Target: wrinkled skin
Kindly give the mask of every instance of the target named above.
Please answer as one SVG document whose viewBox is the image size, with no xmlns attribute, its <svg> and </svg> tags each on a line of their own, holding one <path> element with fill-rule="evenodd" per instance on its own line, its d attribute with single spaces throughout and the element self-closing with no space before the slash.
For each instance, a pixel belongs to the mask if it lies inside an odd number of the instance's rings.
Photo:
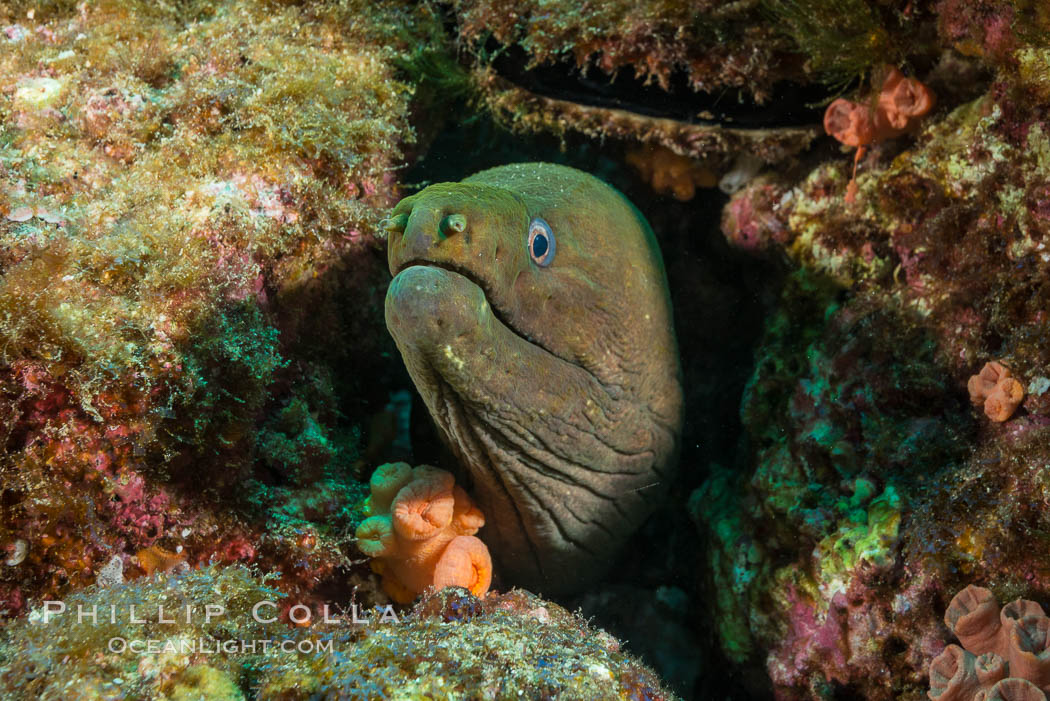
<svg viewBox="0 0 1050 701">
<path fill-rule="evenodd" d="M 562 166 L 532 163 L 493 168 L 456 183 L 435 184 L 399 203 L 390 216 L 388 258 L 393 279 L 386 298 L 386 323 L 434 420 L 473 479 L 475 494 L 488 522 L 481 536 L 489 546 L 505 581 L 550 594 L 576 592 L 605 573 L 617 550 L 662 499 L 675 463 L 682 408 L 680 370 L 665 276 L 656 241 L 643 217 L 619 192 L 588 174 Z M 556 237 L 556 254 L 548 268 L 533 263 L 526 244 L 531 218 L 543 217 Z"/>
</svg>

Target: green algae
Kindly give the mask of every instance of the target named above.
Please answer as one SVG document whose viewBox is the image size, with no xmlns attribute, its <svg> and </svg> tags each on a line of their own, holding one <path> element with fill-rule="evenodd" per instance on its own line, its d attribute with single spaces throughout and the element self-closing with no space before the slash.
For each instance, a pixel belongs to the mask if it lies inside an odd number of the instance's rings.
<svg viewBox="0 0 1050 701">
<path fill-rule="evenodd" d="M 956 426 L 931 420 L 928 407 L 957 408 L 942 398 L 947 388 L 930 373 L 938 360 L 934 345 L 906 313 L 875 306 L 864 293 L 844 294 L 840 280 L 831 279 L 821 261 L 808 258 L 787 278 L 780 307 L 767 321 L 765 335 L 741 407 L 741 418 L 750 435 L 755 469 L 738 476 L 716 470 L 690 503 L 709 545 L 707 560 L 717 628 L 722 646 L 730 660 L 745 661 L 751 650 L 781 639 L 786 612 L 794 605 L 789 591 L 800 593 L 823 613 L 836 593 L 846 591 L 871 572 L 888 570 L 894 565 L 906 501 L 899 481 L 909 484 L 921 467 L 948 464 L 960 454 Z M 884 329 L 895 328 L 891 342 Z"/>
<path fill-rule="evenodd" d="M 5 697 L 53 699 L 75 697 L 85 699 L 130 698 L 237 698 L 255 659 L 221 651 L 221 642 L 233 639 L 285 639 L 293 632 L 282 624 L 257 622 L 250 613 L 257 601 L 279 602 L 285 595 L 270 586 L 267 577 L 257 577 L 244 567 L 209 568 L 123 584 L 90 587 L 68 596 L 63 613 L 57 613 L 57 605 L 39 607 L 26 619 L 6 627 L 0 640 L 0 689 Z M 122 651 L 121 643 L 136 640 L 156 640 L 157 654 L 134 654 Z M 221 606 L 226 613 L 207 620 L 205 606 Z M 191 642 L 198 649 L 220 649 L 216 654 L 199 655 L 188 652 Z M 144 623 L 131 623 L 133 616 Z M 187 623 L 186 606 L 191 607 Z"/>
<path fill-rule="evenodd" d="M 897 490 L 890 484 L 876 497 L 871 499 L 871 484 L 863 480 L 857 480 L 854 493 L 850 500 L 836 504 L 845 517 L 838 530 L 820 542 L 814 552 L 818 561 L 820 587 L 828 600 L 836 591 L 845 591 L 855 569 L 865 564 L 885 568 L 892 563 L 898 539 L 903 504 Z"/>
<path fill-rule="evenodd" d="M 293 666 L 275 659 L 263 671 L 259 696 L 302 699 L 336 695 L 346 698 L 379 698 L 413 701 L 437 699 L 571 698 L 585 700 L 671 698 L 651 673 L 619 649 L 618 643 L 606 633 L 589 627 L 582 619 L 533 595 L 515 590 L 477 608 L 456 608 L 464 603 L 462 590 L 447 589 L 421 602 L 396 625 L 370 624 L 351 647 L 317 656 L 299 656 Z M 333 634 L 337 649 L 344 636 Z M 433 615 L 436 607 L 444 611 L 444 618 Z"/>
<path fill-rule="evenodd" d="M 377 182 L 411 131 L 404 122 L 411 87 L 392 79 L 394 47 L 371 51 L 368 44 L 388 38 L 382 23 L 400 12 L 393 4 L 373 11 L 374 25 L 359 20 L 344 26 L 328 8 L 199 3 L 172 7 L 150 3 L 97 3 L 80 17 L 64 15 L 66 5 L 36 6 L 37 20 L 52 16 L 58 44 L 28 36 L 0 61 L 4 73 L 2 183 L 11 203 L 0 218 L 0 238 L 15 240 L 5 253 L 4 306 L 0 313 L 5 361 L 34 356 L 52 368 L 73 371 L 90 395 L 104 379 L 136 369 L 149 373 L 150 362 L 171 362 L 195 350 L 163 341 L 198 331 L 199 318 L 243 291 L 266 268 L 259 264 L 335 238 L 351 225 L 368 230 L 380 211 L 344 194 L 347 187 L 366 178 Z M 55 54 L 64 56 L 56 77 L 33 77 L 33 66 Z M 24 223 L 11 221 L 11 212 L 27 207 L 55 219 L 57 226 L 40 214 Z M 241 265 L 222 254 L 216 243 L 243 256 Z M 173 306 L 172 297 L 179 293 L 190 297 L 189 305 Z M 260 316 L 255 323 L 260 334 L 269 322 Z"/>
<path fill-rule="evenodd" d="M 887 23 L 880 14 L 881 8 L 864 0 L 763 0 L 763 6 L 771 17 L 773 23 L 790 37 L 800 53 L 808 58 L 808 69 L 833 86 L 842 88 L 852 81 L 864 78 L 875 68 L 887 63 L 898 63 L 903 57 L 906 44 L 902 37 L 896 36 L 901 28 Z"/>
<path fill-rule="evenodd" d="M 715 593 L 713 616 L 722 650 L 729 659 L 741 664 L 754 652 L 754 646 L 745 607 L 740 605 L 742 600 L 747 600 L 754 584 L 765 570 L 764 559 L 760 545 L 746 536 L 744 515 L 737 497 L 740 479 L 730 470 L 716 466 L 707 481 L 690 496 L 688 507 L 690 514 L 698 526 L 705 526 L 716 544 L 710 551 L 708 576 L 711 580 L 710 590 Z"/>
<path fill-rule="evenodd" d="M 1021 82 L 1036 93 L 1042 99 L 1050 98 L 1050 48 L 1041 48 L 1028 47 L 1014 52 L 1018 63 L 1018 75 Z"/>
<path fill-rule="evenodd" d="M 56 596 L 91 582 L 116 547 L 127 556 L 158 538 L 167 549 L 184 543 L 188 562 L 206 561 L 227 546 L 203 534 L 226 533 L 238 558 L 293 558 L 308 570 L 319 561 L 294 543 L 319 541 L 328 563 L 346 563 L 356 493 L 354 469 L 368 402 L 343 415 L 340 397 L 381 361 L 381 291 L 388 274 L 373 254 L 375 225 L 396 195 L 393 169 L 415 136 L 408 117 L 416 77 L 396 67 L 426 37 L 441 31 L 434 13 L 403 2 L 100 2 L 7 3 L 0 6 L 0 22 L 13 32 L 0 55 L 0 432 L 16 440 L 0 465 L 5 491 L 3 538 L 29 542 L 30 554 L 21 567 L 4 572 L 1 585 L 21 597 Z M 303 492 L 314 480 L 325 483 L 314 498 Z M 145 520 L 154 525 L 129 535 L 125 530 Z M 132 490 L 128 505 L 115 492 Z"/>
<path fill-rule="evenodd" d="M 616 0 L 600 3 L 579 3 L 568 0 L 458 0 L 452 4 L 462 45 L 473 53 L 483 67 L 512 46 L 523 51 L 527 68 L 553 63 L 573 63 L 584 72 L 598 75 L 598 70 L 614 79 L 617 72 L 630 72 L 647 83 L 670 90 L 676 70 L 684 73 L 692 90 L 712 92 L 729 86 L 756 95 L 761 102 L 769 97 L 774 81 L 787 75 L 798 75 L 796 62 L 777 60 L 778 52 L 787 48 L 787 42 L 771 27 L 762 22 L 757 3 L 680 3 L 663 0 Z"/>
</svg>

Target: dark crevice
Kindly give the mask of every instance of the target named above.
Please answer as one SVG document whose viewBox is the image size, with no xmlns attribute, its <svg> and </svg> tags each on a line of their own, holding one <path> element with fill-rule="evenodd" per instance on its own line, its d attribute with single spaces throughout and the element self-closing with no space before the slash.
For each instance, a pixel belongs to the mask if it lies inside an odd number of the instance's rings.
<svg viewBox="0 0 1050 701">
<path fill-rule="evenodd" d="M 680 70 L 673 73 L 668 90 L 634 75 L 631 69 L 622 69 L 613 77 L 596 68 L 583 72 L 572 59 L 530 67 L 528 54 L 519 46 L 501 47 L 493 41 L 487 48 L 494 54 L 491 66 L 500 76 L 537 95 L 594 107 L 623 110 L 657 118 L 666 118 L 690 124 L 762 129 L 804 126 L 821 122 L 824 105 L 840 91 L 832 92 L 825 86 L 818 84 L 810 85 L 782 82 L 775 85 L 770 100 L 760 105 L 743 89 L 729 88 L 713 93 L 692 91 L 686 72 Z"/>
</svg>

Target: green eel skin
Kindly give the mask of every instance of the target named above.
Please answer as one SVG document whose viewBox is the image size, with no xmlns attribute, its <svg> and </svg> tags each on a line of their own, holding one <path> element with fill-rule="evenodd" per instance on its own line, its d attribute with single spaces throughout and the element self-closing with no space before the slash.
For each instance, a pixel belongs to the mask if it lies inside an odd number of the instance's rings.
<svg viewBox="0 0 1050 701">
<path fill-rule="evenodd" d="M 398 203 L 387 222 L 389 267 L 393 278 L 386 297 L 386 322 L 421 396 L 451 448 L 473 479 L 473 491 L 488 521 L 482 533 L 504 582 L 551 594 L 575 593 L 605 574 L 620 547 L 663 499 L 676 462 L 683 404 L 680 369 L 665 273 L 655 238 L 643 216 L 618 191 L 587 173 L 554 164 L 529 163 L 492 168 L 457 183 L 434 184 Z M 533 261 L 527 243 L 531 221 L 537 216 L 546 221 L 555 237 L 555 256 L 546 268 Z"/>
</svg>

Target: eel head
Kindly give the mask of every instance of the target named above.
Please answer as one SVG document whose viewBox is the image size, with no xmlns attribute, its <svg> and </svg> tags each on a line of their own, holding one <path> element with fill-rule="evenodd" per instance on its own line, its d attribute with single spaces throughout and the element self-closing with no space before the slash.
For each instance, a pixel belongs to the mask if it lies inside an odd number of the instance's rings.
<svg viewBox="0 0 1050 701">
<path fill-rule="evenodd" d="M 512 582 L 551 594 L 577 590 L 603 574 L 620 546 L 658 504 L 675 461 L 682 409 L 680 373 L 665 276 L 656 242 L 642 215 L 616 190 L 579 170 L 548 164 L 521 164 L 487 170 L 459 183 L 434 184 L 397 204 L 387 221 L 389 266 L 393 277 L 386 299 L 386 321 L 420 394 L 448 443 L 469 473 L 488 524 L 481 534 L 492 550 L 502 575 Z"/>
</svg>

